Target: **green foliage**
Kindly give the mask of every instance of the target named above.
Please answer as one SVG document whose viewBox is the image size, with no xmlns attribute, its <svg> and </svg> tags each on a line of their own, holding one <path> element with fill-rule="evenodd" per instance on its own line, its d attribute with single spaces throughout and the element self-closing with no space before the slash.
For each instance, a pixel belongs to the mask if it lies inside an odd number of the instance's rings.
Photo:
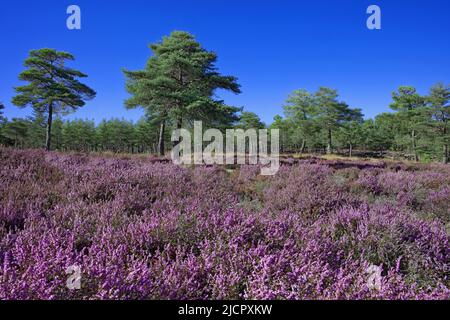
<svg viewBox="0 0 450 320">
<path fill-rule="evenodd" d="M 426 98 L 421 96 L 417 93 L 415 88 L 408 86 L 400 86 L 397 92 L 393 92 L 392 97 L 393 101 L 390 106 L 393 110 L 397 111 L 397 119 L 401 125 L 404 141 L 409 141 L 409 150 L 413 155 L 415 160 L 419 162 L 420 145 L 420 140 L 423 136 L 424 126 L 429 119 L 426 111 Z"/>
<path fill-rule="evenodd" d="M 14 118 L 9 122 L 2 128 L 2 136 L 13 145 L 16 147 L 24 147 L 26 140 L 29 135 L 29 131 L 30 125 L 29 121 L 22 119 Z"/>
<path fill-rule="evenodd" d="M 338 95 L 336 90 L 324 87 L 320 87 L 315 95 L 317 115 L 317 119 L 327 131 L 327 153 L 329 154 L 333 151 L 332 138 L 332 133 L 348 121 L 361 121 L 363 116 L 360 109 L 351 109 L 346 103 L 337 101 Z"/>
<path fill-rule="evenodd" d="M 324 87 L 320 87 L 316 93 L 312 94 L 305 90 L 296 90 L 289 96 L 284 107 L 284 111 L 286 118 L 283 125 L 278 126 L 286 130 L 284 139 L 288 146 L 284 148 L 300 152 L 304 152 L 307 149 L 311 150 L 323 149 L 325 145 L 329 154 L 333 148 L 332 143 L 333 133 L 341 128 L 350 122 L 362 122 L 362 114 L 360 109 L 351 109 L 346 103 L 338 101 L 338 94 L 336 90 Z M 278 119 L 280 124 L 284 120 Z M 341 133 L 340 138 L 345 136 Z"/>
<path fill-rule="evenodd" d="M 25 61 L 26 70 L 19 75 L 19 79 L 29 84 L 15 88 L 17 94 L 12 101 L 18 107 L 33 107 L 33 116 L 25 119 L 13 119 L 9 121 L 3 116 L 4 105 L 0 102 L 0 144 L 22 148 L 50 148 L 52 140 L 55 150 L 102 151 L 137 153 L 150 152 L 164 155 L 166 143 L 170 141 L 170 129 L 185 128 L 192 129 L 193 120 L 203 120 L 203 129 L 214 128 L 262 129 L 267 127 L 256 114 L 226 104 L 217 98 L 217 90 L 225 90 L 240 94 L 240 87 L 235 77 L 221 75 L 216 69 L 217 55 L 204 49 L 191 34 L 181 31 L 175 31 L 158 42 L 150 45 L 152 54 L 143 70 L 135 71 L 123 70 L 126 77 L 126 88 L 131 96 L 124 102 L 127 108 L 142 107 L 147 115 L 136 123 L 121 119 L 104 120 L 98 126 L 92 120 L 79 120 L 63 121 L 61 117 L 83 106 L 86 100 L 94 98 L 96 93 L 77 79 L 87 76 L 65 64 L 75 59 L 71 54 L 50 49 L 33 50 Z M 352 156 L 354 151 L 376 153 L 382 155 L 389 151 L 407 158 L 429 162 L 439 160 L 447 163 L 449 159 L 450 127 L 450 86 L 439 82 L 432 87 L 427 96 L 422 96 L 412 86 L 401 86 L 392 94 L 391 113 L 383 113 L 372 119 L 364 120 L 361 109 L 352 108 L 340 99 L 337 90 L 321 86 L 314 94 L 303 89 L 292 92 L 288 97 L 284 106 L 284 117 L 277 115 L 268 129 L 280 129 L 280 152 L 342 152 Z"/>
<path fill-rule="evenodd" d="M 359 152 L 383 155 L 386 151 L 392 151 L 402 157 L 424 161 L 434 161 L 441 159 L 448 163 L 449 155 L 448 146 L 450 139 L 449 86 L 440 83 L 432 87 L 428 96 L 422 96 L 412 87 L 402 86 L 392 95 L 393 101 L 390 106 L 396 112 L 392 113 L 383 113 L 372 119 L 364 120 L 360 109 L 352 109 L 344 102 L 339 101 L 336 90 L 321 87 L 316 93 L 312 94 L 305 90 L 295 90 L 288 98 L 284 107 L 285 119 L 278 115 L 270 127 L 281 129 L 280 142 L 282 151 L 287 152 L 329 152 L 334 148 L 340 152 L 352 153 L 356 148 Z"/>
<path fill-rule="evenodd" d="M 398 151 L 402 149 L 403 147 L 395 137 L 400 130 L 401 125 L 397 119 L 396 114 L 390 113 L 383 113 L 375 117 L 375 120 L 370 119 L 364 121 L 362 125 L 361 140 L 359 146 L 364 149 L 380 152 L 388 150 Z"/>
<path fill-rule="evenodd" d="M 428 124 L 428 128 L 437 142 L 433 145 L 439 145 L 437 149 L 441 148 L 442 152 L 442 158 L 444 163 L 448 163 L 449 159 L 450 128 L 450 86 L 439 83 L 431 88 L 429 96 L 427 98 L 431 120 Z"/>
<path fill-rule="evenodd" d="M 170 122 L 176 123 L 176 128 L 181 128 L 183 121 L 202 120 L 211 125 L 219 126 L 230 125 L 238 120 L 236 113 L 241 109 L 225 105 L 222 100 L 217 100 L 213 97 L 217 89 L 227 90 L 236 93 L 241 93 L 236 78 L 231 76 L 222 76 L 217 70 L 215 66 L 217 59 L 217 55 L 202 48 L 192 35 L 186 32 L 174 31 L 168 37 L 164 37 L 161 42 L 155 43 L 150 45 L 153 55 L 148 61 L 145 69 L 138 71 L 124 71 L 127 80 L 126 87 L 131 96 L 124 104 L 129 108 L 142 107 L 154 116 L 161 124 L 161 136 L 164 136 L 165 125 Z M 161 140 L 159 148 L 163 147 Z M 160 149 L 161 154 L 165 153 Z"/>
<path fill-rule="evenodd" d="M 248 130 L 249 129 L 264 129 L 266 126 L 261 120 L 258 115 L 252 112 L 242 112 L 242 113 L 238 122 L 235 127 L 238 129 Z"/>
<path fill-rule="evenodd" d="M 62 123 L 61 128 L 61 138 L 59 139 L 61 142 L 61 147 L 65 149 L 79 151 L 95 151 L 97 146 L 97 140 L 95 123 L 93 121 L 85 120 L 75 120 Z"/>
<path fill-rule="evenodd" d="M 394 110 L 404 112 L 411 112 L 411 115 L 415 115 L 412 111 L 423 108 L 425 105 L 425 98 L 421 96 L 417 93 L 415 88 L 410 86 L 400 86 L 397 92 L 392 92 L 393 103 L 389 106 Z"/>
<path fill-rule="evenodd" d="M 339 129 L 337 133 L 338 139 L 343 145 L 348 145 L 349 149 L 349 156 L 352 157 L 353 146 L 360 145 L 363 140 L 363 127 L 361 121 L 350 121 L 343 124 Z"/>
<path fill-rule="evenodd" d="M 284 112 L 287 119 L 286 127 L 290 128 L 289 133 L 291 144 L 290 148 L 294 148 L 301 152 L 304 152 L 308 144 L 312 146 L 318 145 L 314 141 L 317 141 L 317 135 L 320 130 L 316 117 L 318 113 L 316 101 L 314 96 L 305 90 L 295 90 L 288 98 L 284 107 Z"/>
<path fill-rule="evenodd" d="M 47 114 L 47 135 L 46 148 L 51 149 L 51 134 L 52 118 L 53 114 L 65 114 L 75 110 L 79 107 L 84 106 L 86 100 L 94 98 L 96 94 L 93 90 L 79 81 L 78 78 L 88 77 L 79 71 L 70 68 L 65 65 L 67 61 L 71 61 L 75 58 L 68 53 L 45 48 L 46 49 L 32 50 L 29 55 L 24 64 L 27 69 L 18 76 L 20 80 L 28 82 L 28 85 L 15 87 L 17 94 L 12 101 L 16 106 L 23 107 L 31 106 L 35 112 L 43 115 Z"/>
</svg>

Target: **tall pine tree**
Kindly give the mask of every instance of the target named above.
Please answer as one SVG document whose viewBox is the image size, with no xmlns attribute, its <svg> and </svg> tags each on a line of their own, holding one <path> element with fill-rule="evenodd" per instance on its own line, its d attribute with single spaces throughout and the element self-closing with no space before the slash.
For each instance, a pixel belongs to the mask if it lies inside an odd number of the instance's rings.
<svg viewBox="0 0 450 320">
<path fill-rule="evenodd" d="M 363 116 L 360 109 L 352 109 L 345 103 L 337 100 L 338 94 L 336 90 L 324 87 L 320 87 L 318 91 L 315 94 L 316 117 L 326 131 L 327 137 L 327 154 L 331 154 L 333 149 L 332 139 L 333 131 L 337 129 L 346 122 L 355 121 L 361 121 Z"/>
<path fill-rule="evenodd" d="M 85 100 L 93 99 L 96 95 L 95 91 L 80 82 L 78 78 L 88 77 L 79 71 L 70 68 L 65 65 L 67 61 L 75 60 L 72 54 L 67 53 L 45 48 L 46 49 L 32 50 L 29 55 L 24 64 L 27 69 L 19 75 L 19 79 L 30 83 L 28 85 L 16 87 L 17 96 L 13 97 L 13 104 L 22 107 L 31 106 L 38 113 L 45 114 L 47 118 L 46 143 L 46 150 L 51 150 L 51 136 L 52 122 L 54 114 L 67 113 L 85 105 Z"/>
<path fill-rule="evenodd" d="M 421 130 L 425 119 L 424 115 L 425 99 L 417 93 L 415 87 L 406 86 L 402 86 L 397 90 L 399 91 L 392 94 L 393 101 L 390 105 L 391 109 L 398 111 L 400 119 L 402 120 L 409 131 L 411 144 L 411 149 L 413 153 L 415 161 L 419 161 L 419 155 L 417 145 L 419 131 Z"/>
<path fill-rule="evenodd" d="M 164 132 L 166 124 L 171 121 L 177 129 L 181 128 L 184 120 L 202 120 L 222 124 L 227 122 L 232 123 L 238 119 L 236 113 L 241 109 L 227 106 L 222 101 L 214 99 L 214 94 L 217 89 L 229 90 L 235 93 L 241 93 L 235 77 L 221 75 L 216 68 L 217 55 L 202 48 L 192 35 L 186 32 L 174 31 L 168 37 L 164 37 L 161 42 L 155 43 L 150 45 L 153 55 L 148 61 L 145 69 L 140 71 L 124 71 L 127 78 L 126 87 L 131 96 L 125 103 L 128 108 L 143 107 L 160 120 L 159 154 L 164 155 Z"/>
<path fill-rule="evenodd" d="M 450 86 L 439 83 L 431 88 L 429 96 L 427 98 L 429 106 L 430 106 L 433 123 L 434 130 L 438 136 L 438 141 L 441 141 L 442 144 L 443 154 L 442 153 L 444 163 L 448 163 L 449 159 L 450 127 Z"/>
</svg>

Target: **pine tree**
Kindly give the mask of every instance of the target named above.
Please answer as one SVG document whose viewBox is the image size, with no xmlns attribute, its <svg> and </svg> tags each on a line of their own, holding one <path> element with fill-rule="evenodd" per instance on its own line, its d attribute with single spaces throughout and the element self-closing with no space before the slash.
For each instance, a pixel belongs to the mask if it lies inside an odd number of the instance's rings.
<svg viewBox="0 0 450 320">
<path fill-rule="evenodd" d="M 13 118 L 10 122 L 6 123 L 2 133 L 4 137 L 12 142 L 12 145 L 16 148 L 22 148 L 25 146 L 25 142 L 29 134 L 30 122 L 24 119 L 17 118 Z"/>
<path fill-rule="evenodd" d="M 408 86 L 400 86 L 397 92 L 393 92 L 392 97 L 394 101 L 390 104 L 390 108 L 399 112 L 399 117 L 408 129 L 410 133 L 411 147 L 412 153 L 413 151 L 415 161 L 419 161 L 419 155 L 417 146 L 418 132 L 422 129 L 425 118 L 425 98 L 421 96 L 417 93 L 415 88 Z"/>
<path fill-rule="evenodd" d="M 85 105 L 85 100 L 93 99 L 96 94 L 92 89 L 80 82 L 77 78 L 84 78 L 86 75 L 65 65 L 67 61 L 75 60 L 71 54 L 64 52 L 59 52 L 53 49 L 31 50 L 29 57 L 24 62 L 27 69 L 19 75 L 19 79 L 30 83 L 28 85 L 16 87 L 15 89 L 18 95 L 13 98 L 13 104 L 22 107 L 30 106 L 37 112 L 47 115 L 46 150 L 51 150 L 51 136 L 52 122 L 54 114 L 67 113 Z"/>
<path fill-rule="evenodd" d="M 252 112 L 245 112 L 247 111 L 243 112 L 242 113 L 238 122 L 236 125 L 236 128 L 245 130 L 252 129 L 256 129 L 256 130 L 260 129 L 264 129 L 266 126 L 261 120 L 258 115 Z"/>
<path fill-rule="evenodd" d="M 340 127 L 338 132 L 338 136 L 341 141 L 348 146 L 349 152 L 349 157 L 353 157 L 353 151 L 355 146 L 361 144 L 363 137 L 363 129 L 361 121 L 351 121 L 344 124 Z"/>
<path fill-rule="evenodd" d="M 431 115 L 433 122 L 433 131 L 437 134 L 442 145 L 442 157 L 444 163 L 448 163 L 449 159 L 450 125 L 450 86 L 439 83 L 431 88 L 429 96 L 427 97 L 427 101 L 430 107 L 431 111 Z"/>
<path fill-rule="evenodd" d="M 294 91 L 289 96 L 284 107 L 284 113 L 289 124 L 292 129 L 290 136 L 294 145 L 301 145 L 298 149 L 300 153 L 304 152 L 309 141 L 313 140 L 313 136 L 317 133 L 316 121 L 314 120 L 315 104 L 314 96 L 304 89 Z"/>
<path fill-rule="evenodd" d="M 237 120 L 235 113 L 241 109 L 224 105 L 223 101 L 214 99 L 214 93 L 216 89 L 222 89 L 229 90 L 235 93 L 241 93 L 236 78 L 231 76 L 223 76 L 217 72 L 215 65 L 217 59 L 217 55 L 202 48 L 192 35 L 186 32 L 174 31 L 160 42 L 150 45 L 153 55 L 148 61 L 145 69 L 140 71 L 124 71 L 127 78 L 126 87 L 131 96 L 126 102 L 127 108 L 143 107 L 160 120 L 159 154 L 164 155 L 164 134 L 167 123 L 171 120 L 179 130 L 182 126 L 184 120 L 204 120 L 212 122 L 227 122 L 231 123 Z"/>
<path fill-rule="evenodd" d="M 316 118 L 326 131 L 327 137 L 327 154 L 331 154 L 333 149 L 332 138 L 332 133 L 344 123 L 350 121 L 359 121 L 362 117 L 361 109 L 351 109 L 346 103 L 337 101 L 338 94 L 336 90 L 324 87 L 320 87 L 318 91 L 315 94 Z"/>
</svg>

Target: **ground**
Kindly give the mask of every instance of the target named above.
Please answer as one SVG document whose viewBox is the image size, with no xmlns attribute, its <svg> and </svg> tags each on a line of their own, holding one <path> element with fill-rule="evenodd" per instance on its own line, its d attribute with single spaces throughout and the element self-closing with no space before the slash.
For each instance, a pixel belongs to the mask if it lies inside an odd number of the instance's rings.
<svg viewBox="0 0 450 320">
<path fill-rule="evenodd" d="M 337 159 L 283 159 L 280 171 L 273 177 L 260 177 L 257 165 L 228 168 L 217 166 L 179 167 L 155 157 L 112 156 L 0 149 L 0 299 L 426 299 L 449 299 L 449 230 L 450 166 L 435 164 L 417 164 L 377 160 L 368 161 Z M 80 286 L 75 288 L 68 286 L 69 268 L 80 271 Z"/>
</svg>

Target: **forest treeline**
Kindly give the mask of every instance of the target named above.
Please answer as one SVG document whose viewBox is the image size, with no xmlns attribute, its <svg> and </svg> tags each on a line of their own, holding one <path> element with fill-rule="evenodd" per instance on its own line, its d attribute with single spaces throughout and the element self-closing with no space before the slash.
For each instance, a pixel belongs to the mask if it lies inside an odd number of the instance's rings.
<svg viewBox="0 0 450 320">
<path fill-rule="evenodd" d="M 352 157 L 356 150 L 382 155 L 389 150 L 418 161 L 449 161 L 450 125 L 450 87 L 442 83 L 435 84 L 426 95 L 421 95 L 411 86 L 402 86 L 392 93 L 391 112 L 378 115 L 375 119 L 365 119 L 360 109 L 351 107 L 339 98 L 338 92 L 334 89 L 321 87 L 315 92 L 297 90 L 287 97 L 283 116 L 276 116 L 272 124 L 266 126 L 255 113 L 245 111 L 241 108 L 227 105 L 214 94 L 220 88 L 237 94 L 241 92 L 237 77 L 220 75 L 216 67 L 217 55 L 202 48 L 192 35 L 186 32 L 175 31 L 158 42 L 151 45 L 152 54 L 144 69 L 135 71 L 123 70 L 126 78 L 125 86 L 130 96 L 125 102 L 125 108 L 142 108 L 146 115 L 136 123 L 122 119 L 104 120 L 96 125 L 93 120 L 64 120 L 63 116 L 75 111 L 97 95 L 94 90 L 79 81 L 88 75 L 68 67 L 66 63 L 75 59 L 71 54 L 50 49 L 32 50 L 24 64 L 26 69 L 18 76 L 26 85 L 15 88 L 17 94 L 11 102 L 18 107 L 32 107 L 33 115 L 27 118 L 6 119 L 3 113 L 4 106 L 0 103 L 0 144 L 18 148 L 42 148 L 66 151 L 100 151 L 165 154 L 174 144 L 171 140 L 172 129 L 191 128 L 194 120 L 203 120 L 203 128 L 216 128 L 224 130 L 228 128 L 255 129 L 266 127 L 280 129 L 280 152 L 311 153 L 345 153 Z"/>
<path fill-rule="evenodd" d="M 346 148 L 348 154 L 352 157 L 353 150 L 357 149 L 368 152 L 383 154 L 388 151 L 392 151 L 417 161 L 431 161 L 441 160 L 446 163 L 449 161 L 450 125 L 450 86 L 439 83 L 432 87 L 427 95 L 420 95 L 413 86 L 402 86 L 392 93 L 392 101 L 389 106 L 393 112 L 383 113 L 372 119 L 364 119 L 359 109 L 349 109 L 346 103 L 339 101 L 337 91 L 327 88 L 320 88 L 316 93 L 310 93 L 305 90 L 298 90 L 290 95 L 284 107 L 284 117 L 276 116 L 271 127 L 281 129 L 281 145 L 284 152 L 324 152 L 331 153 L 338 149 L 343 153 Z"/>
</svg>

